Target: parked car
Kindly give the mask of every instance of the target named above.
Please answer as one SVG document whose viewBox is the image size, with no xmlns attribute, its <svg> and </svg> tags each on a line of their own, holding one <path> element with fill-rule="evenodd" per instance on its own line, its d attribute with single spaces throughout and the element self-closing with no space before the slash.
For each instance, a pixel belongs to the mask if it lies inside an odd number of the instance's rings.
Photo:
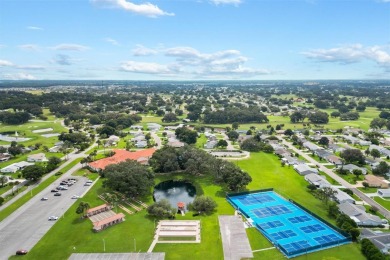
<svg viewBox="0 0 390 260">
<path fill-rule="evenodd" d="M 21 249 L 16 251 L 16 255 L 25 255 L 29 252 L 27 250 Z"/>
<path fill-rule="evenodd" d="M 53 195 L 55 196 L 61 196 L 61 193 L 58 192 Z"/>
<path fill-rule="evenodd" d="M 58 219 L 59 218 L 55 216 L 51 216 L 47 219 L 50 221 L 54 221 Z"/>
<path fill-rule="evenodd" d="M 45 201 L 49 199 L 47 197 L 43 197 L 42 199 L 41 197 L 41 201 Z"/>
<path fill-rule="evenodd" d="M 86 182 L 84 185 L 85 186 L 91 186 L 91 183 Z"/>
<path fill-rule="evenodd" d="M 81 197 L 77 195 L 74 195 L 70 198 L 75 199 L 77 199 Z"/>
<path fill-rule="evenodd" d="M 53 190 L 50 191 L 52 192 L 58 192 L 58 190 L 57 189 L 53 189 Z"/>
</svg>

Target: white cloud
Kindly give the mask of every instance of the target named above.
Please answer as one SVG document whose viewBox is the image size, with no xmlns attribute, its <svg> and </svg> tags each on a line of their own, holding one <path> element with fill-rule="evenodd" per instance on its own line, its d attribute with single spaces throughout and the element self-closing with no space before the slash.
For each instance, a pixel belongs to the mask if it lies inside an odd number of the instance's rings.
<svg viewBox="0 0 390 260">
<path fill-rule="evenodd" d="M 25 65 L 23 66 L 17 66 L 16 68 L 20 69 L 29 70 L 43 70 L 47 69 L 43 66 L 39 65 Z"/>
<path fill-rule="evenodd" d="M 121 44 L 117 43 L 119 42 L 111 38 L 105 38 L 105 41 L 113 45 L 118 46 Z"/>
<path fill-rule="evenodd" d="M 43 30 L 43 28 L 35 26 L 27 26 L 26 28 L 30 30 Z"/>
<path fill-rule="evenodd" d="M 238 6 L 238 5 L 242 3 L 242 0 L 209 0 L 213 3 L 217 5 L 225 5 L 229 4 Z"/>
<path fill-rule="evenodd" d="M 165 55 L 166 57 L 175 59 L 167 65 L 156 63 L 129 61 L 122 63 L 121 70 L 132 72 L 152 74 L 159 74 L 165 76 L 168 74 L 178 77 L 190 77 L 215 78 L 222 77 L 235 78 L 248 77 L 272 74 L 270 70 L 251 68 L 244 65 L 249 59 L 241 54 L 239 50 L 225 50 L 212 53 L 203 53 L 191 47 L 183 46 L 157 50 L 148 48 L 140 45 L 136 48 L 138 55 L 136 56 L 143 56 L 161 53 Z"/>
<path fill-rule="evenodd" d="M 132 52 L 134 56 L 149 56 L 154 55 L 158 53 L 158 51 L 150 48 L 148 48 L 142 45 L 136 45 L 136 48 L 133 49 Z"/>
<path fill-rule="evenodd" d="M 167 65 L 162 65 L 157 63 L 145 62 L 128 61 L 123 63 L 122 62 L 121 68 L 123 71 L 139 73 L 152 74 L 169 74 L 172 72 L 171 71 Z"/>
<path fill-rule="evenodd" d="M 11 62 L 6 60 L 0 60 L 0 67 L 11 67 L 15 65 Z"/>
<path fill-rule="evenodd" d="M 1 76 L 1 78 L 9 80 L 35 80 L 36 78 L 36 77 L 30 74 L 26 73 L 19 73 L 15 74 L 5 74 Z"/>
<path fill-rule="evenodd" d="M 390 46 L 370 46 L 366 47 L 360 44 L 354 44 L 352 45 L 346 45 L 334 48 L 328 49 L 316 49 L 304 52 L 302 54 L 311 59 L 321 62 L 333 62 L 343 64 L 358 63 L 367 60 L 373 61 L 382 67 L 386 69 L 390 69 Z"/>
<path fill-rule="evenodd" d="M 74 44 L 64 43 L 55 46 L 51 48 L 55 50 L 70 51 L 84 51 L 88 49 L 89 49 L 89 47 L 77 44 Z"/>
<path fill-rule="evenodd" d="M 129 1 L 123 0 L 90 0 L 90 2 L 102 7 L 113 8 L 117 8 L 125 10 L 133 13 L 150 17 L 167 16 L 171 16 L 175 15 L 173 13 L 169 13 L 162 10 L 156 5 L 154 5 L 150 3 L 136 4 Z"/>
<path fill-rule="evenodd" d="M 18 47 L 23 50 L 30 51 L 39 51 L 39 46 L 34 44 L 26 44 L 22 45 L 19 45 Z"/>
</svg>

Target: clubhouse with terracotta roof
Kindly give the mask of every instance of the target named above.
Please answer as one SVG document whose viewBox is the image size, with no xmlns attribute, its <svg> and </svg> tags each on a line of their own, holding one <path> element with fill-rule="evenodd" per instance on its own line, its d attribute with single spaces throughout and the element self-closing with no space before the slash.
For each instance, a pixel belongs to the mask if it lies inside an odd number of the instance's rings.
<svg viewBox="0 0 390 260">
<path fill-rule="evenodd" d="M 113 156 L 105 158 L 92 162 L 88 164 L 91 169 L 95 171 L 100 171 L 105 169 L 108 165 L 120 163 L 130 159 L 130 160 L 134 160 L 142 164 L 147 165 L 149 160 L 152 156 L 156 150 L 155 148 L 148 148 L 150 149 L 140 150 L 135 152 L 131 152 L 124 150 L 118 149 L 112 150 L 116 153 Z"/>
</svg>

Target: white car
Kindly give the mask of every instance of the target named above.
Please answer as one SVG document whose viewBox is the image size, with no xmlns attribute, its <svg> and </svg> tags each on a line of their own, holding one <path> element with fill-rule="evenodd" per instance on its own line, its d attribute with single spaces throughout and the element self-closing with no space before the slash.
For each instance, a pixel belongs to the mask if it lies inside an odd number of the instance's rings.
<svg viewBox="0 0 390 260">
<path fill-rule="evenodd" d="M 53 221 L 58 220 L 58 217 L 54 216 L 50 216 L 48 219 L 49 221 Z"/>
<path fill-rule="evenodd" d="M 41 201 L 45 201 L 49 199 L 47 197 L 43 197 L 42 199 L 41 197 Z"/>
<path fill-rule="evenodd" d="M 70 198 L 75 199 L 77 199 L 81 197 L 77 195 L 74 195 Z"/>
</svg>

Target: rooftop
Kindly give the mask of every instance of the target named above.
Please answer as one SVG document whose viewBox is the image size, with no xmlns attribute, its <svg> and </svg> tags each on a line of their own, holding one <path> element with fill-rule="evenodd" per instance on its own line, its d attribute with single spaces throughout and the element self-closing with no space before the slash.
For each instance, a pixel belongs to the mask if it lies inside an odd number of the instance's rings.
<svg viewBox="0 0 390 260">
<path fill-rule="evenodd" d="M 114 150 L 115 154 L 116 155 L 99 160 L 89 163 L 90 166 L 95 169 L 99 169 L 104 170 L 108 165 L 115 164 L 126 161 L 128 159 L 137 161 L 142 158 L 148 158 L 152 156 L 156 150 L 155 148 L 148 148 L 150 149 L 141 150 L 134 152 L 129 152 L 125 150 L 120 150 L 118 149 Z"/>
</svg>

